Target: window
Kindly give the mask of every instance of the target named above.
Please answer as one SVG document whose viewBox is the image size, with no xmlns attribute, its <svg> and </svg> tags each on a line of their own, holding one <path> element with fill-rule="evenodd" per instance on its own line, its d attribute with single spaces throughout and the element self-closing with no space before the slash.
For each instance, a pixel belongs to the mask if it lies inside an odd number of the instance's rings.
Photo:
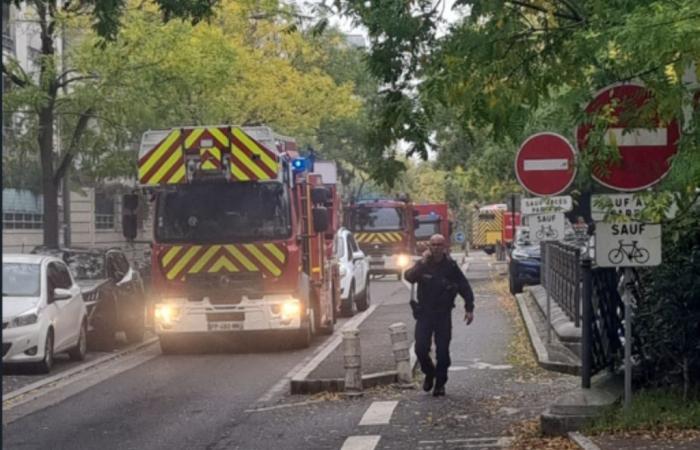
<svg viewBox="0 0 700 450">
<path fill-rule="evenodd" d="M 36 297 L 40 295 L 40 264 L 18 263 L 2 263 L 3 276 L 2 281 L 3 285 L 2 287 L 3 297 Z"/>
<path fill-rule="evenodd" d="M 343 259 L 345 255 L 345 246 L 343 237 L 342 233 L 337 236 L 336 243 L 336 254 L 338 258 L 339 259 Z"/>
<path fill-rule="evenodd" d="M 347 242 L 347 246 L 348 260 L 352 261 L 353 257 L 353 253 L 352 247 L 350 243 L 350 239 L 348 236 Z"/>
<path fill-rule="evenodd" d="M 26 212 L 7 212 L 3 211 L 3 227 L 6 229 L 43 229 L 43 214 L 30 213 Z"/>
<path fill-rule="evenodd" d="M 355 240 L 353 235 L 351 234 L 349 235 L 348 236 L 348 241 L 352 250 L 352 253 L 359 251 L 359 247 Z"/>
<path fill-rule="evenodd" d="M 70 289 L 73 283 L 67 268 L 64 264 L 56 262 L 49 263 L 47 274 L 51 290 L 58 288 L 65 289 Z"/>
<path fill-rule="evenodd" d="M 95 192 L 95 228 L 98 230 L 114 230 L 115 226 L 115 204 L 113 196 L 103 193 Z"/>
<path fill-rule="evenodd" d="M 351 227 L 353 231 L 378 231 L 401 230 L 404 225 L 403 209 L 395 207 L 370 207 L 363 205 L 358 206 L 351 211 Z"/>
</svg>

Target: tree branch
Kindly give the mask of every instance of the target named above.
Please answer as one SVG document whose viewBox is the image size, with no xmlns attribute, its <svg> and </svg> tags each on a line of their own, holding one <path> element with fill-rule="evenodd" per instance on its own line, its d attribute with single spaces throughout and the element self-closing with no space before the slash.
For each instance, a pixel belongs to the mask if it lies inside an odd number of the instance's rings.
<svg viewBox="0 0 700 450">
<path fill-rule="evenodd" d="M 1 63 L 2 68 L 2 72 L 16 85 L 21 88 L 27 87 L 31 84 L 28 77 L 22 69 L 22 74 L 25 78 L 22 78 L 12 71 L 6 66 L 4 62 Z M 21 66 L 20 69 L 21 71 Z"/>
<path fill-rule="evenodd" d="M 81 114 L 75 127 L 72 135 L 70 145 L 64 154 L 59 166 L 55 171 L 53 181 L 55 185 L 58 185 L 72 161 L 77 149 L 79 143 L 88 125 L 89 120 L 91 117 L 94 110 L 91 106 Z"/>
<path fill-rule="evenodd" d="M 575 21 L 581 21 L 578 18 L 558 11 L 559 10 L 551 11 L 546 8 L 526 2 L 517 0 L 506 0 L 506 3 L 509 3 L 515 6 L 519 6 L 525 8 L 538 11 L 544 13 L 551 14 L 556 17 L 568 20 Z"/>
<path fill-rule="evenodd" d="M 74 82 L 78 81 L 91 79 L 92 80 L 96 80 L 100 78 L 99 76 L 95 75 L 87 75 L 83 76 L 78 76 L 64 80 L 64 81 L 56 83 L 57 88 L 60 88 L 65 87 Z"/>
</svg>

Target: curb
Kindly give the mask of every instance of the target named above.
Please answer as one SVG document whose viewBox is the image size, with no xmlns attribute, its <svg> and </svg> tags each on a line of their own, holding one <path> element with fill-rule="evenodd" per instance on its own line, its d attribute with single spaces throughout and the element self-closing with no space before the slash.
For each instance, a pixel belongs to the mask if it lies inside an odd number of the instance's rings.
<svg viewBox="0 0 700 450">
<path fill-rule="evenodd" d="M 106 355 L 90 362 L 73 368 L 49 377 L 45 378 L 3 395 L 2 394 L 3 410 L 6 409 L 6 403 L 10 403 L 13 399 L 44 387 L 72 377 L 78 374 L 89 370 L 94 367 L 105 363 L 131 353 L 135 352 L 152 344 L 158 341 L 158 337 L 155 336 L 142 342 L 123 349 L 116 353 Z M 10 407 L 13 405 L 7 405 Z"/>
<path fill-rule="evenodd" d="M 520 314 L 526 327 L 531 346 L 536 355 L 539 366 L 547 370 L 574 375 L 580 375 L 580 365 L 572 365 L 550 360 L 548 350 L 538 334 L 534 321 L 525 303 L 524 294 L 516 294 L 515 296 Z"/>
<path fill-rule="evenodd" d="M 567 435 L 571 441 L 577 445 L 583 450 L 601 450 L 599 446 L 590 439 L 579 432 L 569 432 Z"/>
</svg>

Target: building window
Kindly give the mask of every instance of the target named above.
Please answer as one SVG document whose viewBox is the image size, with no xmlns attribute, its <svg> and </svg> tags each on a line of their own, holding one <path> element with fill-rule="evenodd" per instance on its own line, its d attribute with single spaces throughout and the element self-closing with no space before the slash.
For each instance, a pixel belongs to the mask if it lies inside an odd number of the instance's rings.
<svg viewBox="0 0 700 450">
<path fill-rule="evenodd" d="M 114 197 L 111 195 L 103 193 L 95 193 L 95 230 L 114 230 L 115 226 L 115 204 Z"/>
<path fill-rule="evenodd" d="M 4 229 L 43 229 L 43 215 L 34 213 L 22 212 L 3 212 L 3 225 Z"/>
</svg>

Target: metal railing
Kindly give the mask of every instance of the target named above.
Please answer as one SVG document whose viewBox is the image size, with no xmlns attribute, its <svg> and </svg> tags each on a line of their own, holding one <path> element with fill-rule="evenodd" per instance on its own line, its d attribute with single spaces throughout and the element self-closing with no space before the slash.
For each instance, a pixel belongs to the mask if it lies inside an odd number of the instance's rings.
<svg viewBox="0 0 700 450">
<path fill-rule="evenodd" d="M 574 323 L 576 327 L 580 327 L 581 315 L 580 291 L 581 287 L 581 272 L 580 267 L 581 253 L 578 247 L 554 241 L 543 242 L 541 244 L 541 251 L 542 269 L 540 273 L 542 285 L 565 313 Z"/>
</svg>

